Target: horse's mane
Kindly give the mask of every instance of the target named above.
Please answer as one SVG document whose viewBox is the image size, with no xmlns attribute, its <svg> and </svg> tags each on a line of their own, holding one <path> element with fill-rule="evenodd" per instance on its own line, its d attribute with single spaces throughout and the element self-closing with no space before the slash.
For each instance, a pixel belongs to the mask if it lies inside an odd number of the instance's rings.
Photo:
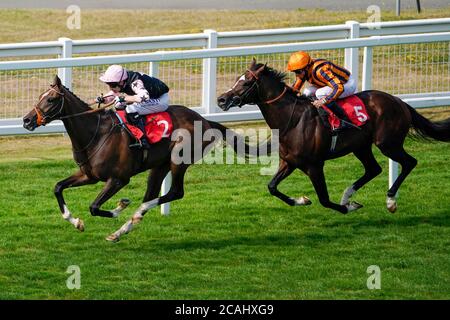
<svg viewBox="0 0 450 320">
<path fill-rule="evenodd" d="M 291 93 L 295 95 L 297 95 L 297 92 L 296 92 L 289 86 L 285 83 L 285 81 L 288 77 L 287 73 L 280 71 L 268 66 L 267 65 L 264 69 L 263 73 L 269 76 L 284 86 L 286 86 Z M 305 100 L 305 102 L 311 102 L 310 98 L 303 95 L 301 95 L 296 97 L 301 100 Z M 265 65 L 261 63 L 259 63 L 253 68 L 256 70 Z"/>
<path fill-rule="evenodd" d="M 84 106 L 89 108 L 89 105 L 84 101 L 80 98 L 68 88 L 66 86 L 62 85 L 61 86 L 74 97 Z"/>
<path fill-rule="evenodd" d="M 288 76 L 285 72 L 279 71 L 268 66 L 266 66 L 263 72 L 271 77 L 275 80 L 283 84 L 285 84 L 285 80 L 286 80 Z M 254 69 L 256 70 L 265 65 L 261 63 L 257 63 Z"/>
</svg>

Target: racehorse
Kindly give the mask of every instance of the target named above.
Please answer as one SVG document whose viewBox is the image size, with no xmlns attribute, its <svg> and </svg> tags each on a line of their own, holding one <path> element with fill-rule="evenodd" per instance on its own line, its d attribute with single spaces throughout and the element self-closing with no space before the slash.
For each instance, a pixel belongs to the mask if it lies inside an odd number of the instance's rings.
<svg viewBox="0 0 450 320">
<path fill-rule="evenodd" d="M 373 90 L 364 91 L 356 94 L 365 104 L 370 120 L 358 129 L 354 128 L 347 129 L 339 134 L 339 141 L 333 152 L 330 147 L 332 135 L 322 122 L 317 109 L 312 104 L 310 99 L 296 94 L 285 82 L 286 75 L 254 60 L 247 69 L 236 81 L 233 87 L 218 97 L 218 106 L 225 111 L 233 107 L 241 107 L 246 104 L 257 104 L 265 120 L 271 129 L 279 129 L 279 148 L 280 164 L 277 172 L 268 185 L 269 192 L 291 206 L 312 204 L 306 196 L 295 199 L 280 192 L 276 187 L 297 168 L 308 175 L 314 187 L 322 206 L 336 210 L 344 214 L 361 208 L 361 204 L 350 201 L 350 197 L 363 186 L 383 171 L 372 153 L 372 144 L 376 145 L 384 155 L 401 164 L 402 168 L 401 172 L 387 193 L 387 209 L 393 213 L 397 210 L 396 194 L 401 184 L 417 164 L 417 160 L 405 151 L 403 145 L 411 127 L 415 129 L 417 136 L 424 138 L 430 138 L 441 141 L 450 141 L 450 118 L 439 122 L 431 122 L 399 98 L 384 92 Z M 330 201 L 323 169 L 325 161 L 343 156 L 352 152 L 363 164 L 366 173 L 345 190 L 339 204 Z"/>
<path fill-rule="evenodd" d="M 131 231 L 133 226 L 141 221 L 146 212 L 156 206 L 182 198 L 184 194 L 184 175 L 189 166 L 203 157 L 206 149 L 216 142 L 203 139 L 196 145 L 194 138 L 194 128 L 200 128 L 204 132 L 209 129 L 219 130 L 223 138 L 227 138 L 226 132 L 227 128 L 218 123 L 207 120 L 187 107 L 174 105 L 170 106 L 167 111 L 172 118 L 174 130 L 171 139 L 164 139 L 152 145 L 150 150 L 130 149 L 129 145 L 132 138 L 120 124 L 113 112 L 102 109 L 92 109 L 63 85 L 57 75 L 51 87 L 40 95 L 38 102 L 23 119 L 23 127 L 31 131 L 37 127 L 58 119 L 62 120 L 72 143 L 74 161 L 79 165 L 79 170 L 69 177 L 57 183 L 54 190 L 63 218 L 71 223 L 80 231 L 84 231 L 84 224 L 81 219 L 73 217 L 67 206 L 63 197 L 63 191 L 68 188 L 92 184 L 102 181 L 106 185 L 90 207 L 92 216 L 115 217 L 130 204 L 128 200 L 122 199 L 114 210 L 109 211 L 100 209 L 102 205 L 121 189 L 129 183 L 131 177 L 141 172 L 151 169 L 143 202 L 132 218 L 119 229 L 105 239 L 117 242 L 122 235 Z M 158 197 L 163 179 L 170 170 L 172 177 L 172 183 L 169 191 L 166 195 Z M 251 154 L 253 149 L 244 143 L 241 136 L 234 133 L 232 146 L 237 153 L 240 149 L 236 146 L 243 142 L 245 155 Z M 172 150 L 181 153 L 189 153 L 182 156 L 185 161 L 174 161 Z"/>
</svg>

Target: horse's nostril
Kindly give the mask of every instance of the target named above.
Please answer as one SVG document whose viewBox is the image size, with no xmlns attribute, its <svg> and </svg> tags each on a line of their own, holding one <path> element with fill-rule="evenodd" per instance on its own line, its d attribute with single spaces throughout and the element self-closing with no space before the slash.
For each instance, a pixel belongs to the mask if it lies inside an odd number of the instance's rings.
<svg viewBox="0 0 450 320">
<path fill-rule="evenodd" d="M 28 118 L 26 118 L 23 120 L 24 124 L 28 124 L 32 121 Z"/>
<path fill-rule="evenodd" d="M 235 96 L 232 98 L 233 104 L 238 105 L 240 105 L 241 101 L 241 98 L 239 96 Z"/>
<path fill-rule="evenodd" d="M 218 104 L 220 105 L 224 105 L 226 103 L 226 99 L 222 97 L 218 99 Z"/>
</svg>

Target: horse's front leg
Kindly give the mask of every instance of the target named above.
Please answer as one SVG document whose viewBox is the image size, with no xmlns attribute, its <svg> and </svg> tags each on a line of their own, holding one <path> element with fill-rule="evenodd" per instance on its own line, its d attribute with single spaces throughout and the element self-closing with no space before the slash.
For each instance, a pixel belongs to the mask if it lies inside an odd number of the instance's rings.
<svg viewBox="0 0 450 320">
<path fill-rule="evenodd" d="M 268 185 L 269 192 L 273 195 L 277 197 L 289 205 L 293 206 L 298 205 L 310 205 L 311 201 L 307 197 L 303 196 L 298 199 L 292 198 L 284 194 L 277 189 L 278 184 L 291 174 L 295 168 L 284 160 L 280 158 L 280 162 L 279 167 L 277 172 Z"/>
<path fill-rule="evenodd" d="M 118 206 L 114 210 L 110 211 L 101 210 L 100 207 L 120 190 L 129 183 L 130 179 L 109 178 L 101 192 L 90 206 L 90 211 L 93 216 L 97 216 L 113 218 L 117 217 L 121 211 L 125 209 L 131 202 L 127 199 L 120 199 Z"/>
<path fill-rule="evenodd" d="M 306 166 L 305 171 L 308 175 L 313 185 L 318 196 L 320 202 L 322 206 L 338 211 L 344 214 L 358 209 L 362 207 L 361 205 L 355 202 L 351 202 L 344 205 L 340 205 L 331 201 L 330 201 L 324 174 L 323 169 L 324 163 L 322 163 Z"/>
<path fill-rule="evenodd" d="M 78 171 L 73 175 L 57 183 L 54 189 L 54 193 L 57 199 L 63 218 L 68 221 L 73 225 L 80 231 L 84 231 L 84 224 L 82 220 L 78 218 L 74 218 L 68 208 L 65 202 L 63 195 L 63 190 L 68 188 L 82 186 L 84 185 L 97 183 L 98 181 L 89 177 L 82 172 Z"/>
</svg>

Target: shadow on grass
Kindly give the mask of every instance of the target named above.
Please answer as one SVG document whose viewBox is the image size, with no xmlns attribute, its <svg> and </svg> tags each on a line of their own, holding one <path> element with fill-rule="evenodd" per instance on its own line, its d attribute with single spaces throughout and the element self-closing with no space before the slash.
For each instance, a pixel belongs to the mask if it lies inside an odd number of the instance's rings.
<svg viewBox="0 0 450 320">
<path fill-rule="evenodd" d="M 227 248 L 240 247 L 244 246 L 253 247 L 277 248 L 284 247 L 317 247 L 326 245 L 339 239 L 339 235 L 328 235 L 315 232 L 311 233 L 299 234 L 290 234 L 280 233 L 267 235 L 251 236 L 238 236 L 226 238 L 207 239 L 197 240 L 172 240 L 168 241 L 164 240 L 160 242 L 151 244 L 152 246 L 162 250 L 182 250 L 184 251 L 204 249 L 211 250 L 219 250 Z"/>
<path fill-rule="evenodd" d="M 334 221 L 329 223 L 325 223 L 324 226 L 332 228 L 346 226 L 350 226 L 354 228 L 371 227 L 375 227 L 396 226 L 405 227 L 423 225 L 429 225 L 443 227 L 450 227 L 450 210 L 442 209 L 430 216 L 423 215 L 419 216 L 409 216 L 405 215 L 399 216 L 392 215 L 387 217 L 373 218 L 369 220 L 359 221 L 352 220 L 344 221 Z"/>
</svg>

